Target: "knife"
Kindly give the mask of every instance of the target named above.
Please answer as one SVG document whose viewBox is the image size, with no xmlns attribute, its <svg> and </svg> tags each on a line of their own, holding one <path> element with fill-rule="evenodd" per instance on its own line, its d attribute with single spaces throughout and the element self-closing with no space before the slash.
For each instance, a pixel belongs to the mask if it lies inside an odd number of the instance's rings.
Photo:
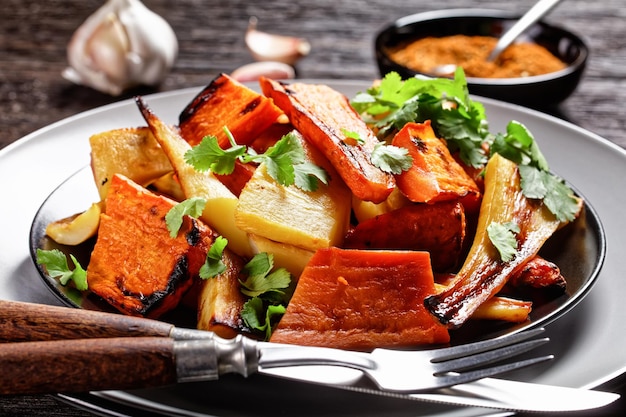
<svg viewBox="0 0 626 417">
<path fill-rule="evenodd" d="M 358 370 L 322 365 L 263 369 L 262 348 L 274 349 L 276 344 L 255 342 L 239 336 L 235 341 L 222 339 L 209 332 L 178 328 L 166 323 L 106 313 L 0 300 L 0 339 L 14 341 L 13 343 L 0 343 L 0 359 L 2 366 L 0 377 L 0 394 L 12 394 L 120 389 L 160 386 L 181 382 L 213 380 L 226 373 L 238 373 L 246 377 L 254 372 L 285 378 L 374 394 L 418 401 L 516 411 L 569 411 L 590 409 L 604 406 L 618 399 L 619 395 L 614 393 L 543 385 L 491 378 L 428 392 L 401 394 L 380 390 Z"/>
</svg>

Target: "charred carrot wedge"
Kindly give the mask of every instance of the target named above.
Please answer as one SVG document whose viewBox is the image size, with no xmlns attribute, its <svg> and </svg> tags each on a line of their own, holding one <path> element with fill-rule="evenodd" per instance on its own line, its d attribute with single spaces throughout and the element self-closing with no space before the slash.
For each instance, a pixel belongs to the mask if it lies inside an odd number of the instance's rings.
<svg viewBox="0 0 626 417">
<path fill-rule="evenodd" d="M 429 252 L 434 270 L 440 272 L 446 271 L 456 266 L 460 258 L 464 240 L 466 227 L 463 205 L 459 202 L 443 202 L 434 204 L 412 204 L 377 216 L 360 223 L 347 234 L 343 246 L 347 248 L 364 249 L 393 249 L 420 250 Z"/>
<path fill-rule="evenodd" d="M 222 148 L 230 147 L 229 141 L 224 131 L 225 125 L 229 129 L 238 143 L 246 145 L 256 138 L 260 133 L 272 125 L 283 113 L 270 99 L 256 92 L 225 74 L 220 74 L 205 87 L 186 107 L 179 116 L 179 126 L 181 134 L 192 146 L 198 144 L 204 136 L 211 135 L 218 138 L 218 142 Z"/>
<path fill-rule="evenodd" d="M 274 331 L 270 341 L 303 345 L 325 346 L 355 350 L 369 350 L 379 347 L 408 346 L 412 345 L 446 343 L 450 340 L 447 329 L 429 314 L 423 304 L 424 297 L 434 293 L 434 281 L 428 252 L 414 251 L 381 251 L 328 248 L 318 250 L 308 264 L 299 279 L 296 289 L 284 315 Z"/>
<path fill-rule="evenodd" d="M 396 134 L 392 141 L 393 145 L 407 149 L 413 160 L 413 166 L 408 170 L 396 175 L 396 182 L 399 189 L 410 200 L 417 203 L 430 203 L 439 201 L 454 200 L 468 196 L 476 199 L 479 194 L 479 188 L 473 180 L 451 155 L 445 142 L 436 136 L 431 126 L 430 120 L 423 123 L 408 123 Z"/>
<path fill-rule="evenodd" d="M 301 83 L 284 84 L 267 78 L 261 78 L 260 82 L 263 93 L 272 99 L 289 117 L 290 121 L 304 136 L 310 142 L 321 151 L 332 164 L 355 196 L 362 200 L 376 202 L 383 202 L 395 187 L 394 177 L 374 166 L 370 159 L 371 152 L 378 141 L 374 134 L 351 107 L 347 97 L 327 86 Z M 348 135 L 357 134 L 363 143 L 354 143 L 355 139 L 349 139 Z"/>
</svg>

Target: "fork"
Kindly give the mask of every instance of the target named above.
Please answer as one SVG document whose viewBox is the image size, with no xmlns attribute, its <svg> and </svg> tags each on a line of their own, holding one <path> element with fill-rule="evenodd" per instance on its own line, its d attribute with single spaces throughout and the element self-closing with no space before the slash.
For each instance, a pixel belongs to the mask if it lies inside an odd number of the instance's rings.
<svg viewBox="0 0 626 417">
<path fill-rule="evenodd" d="M 211 332 L 180 328 L 160 321 L 85 310 L 0 300 L 0 339 L 7 343 L 0 343 L 0 395 L 156 387 L 181 382 L 215 380 L 226 373 L 238 373 L 246 377 L 257 372 L 272 374 L 276 368 L 317 365 L 350 368 L 360 371 L 375 383 L 380 390 L 395 392 L 418 392 L 456 385 L 496 375 L 551 359 L 551 355 L 484 367 L 530 350 L 547 342 L 548 338 L 536 338 L 544 329 L 537 329 L 489 340 L 447 348 L 416 351 L 384 349 L 376 349 L 370 353 L 348 351 L 329 348 L 300 346 L 261 342 L 240 335 L 232 339 L 224 339 Z"/>
</svg>

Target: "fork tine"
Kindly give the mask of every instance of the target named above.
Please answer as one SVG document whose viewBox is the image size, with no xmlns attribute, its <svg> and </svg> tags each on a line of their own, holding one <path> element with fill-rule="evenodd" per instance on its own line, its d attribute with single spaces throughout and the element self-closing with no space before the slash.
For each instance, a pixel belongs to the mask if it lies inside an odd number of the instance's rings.
<svg viewBox="0 0 626 417">
<path fill-rule="evenodd" d="M 505 346 L 491 350 L 467 356 L 446 361 L 433 363 L 436 373 L 459 372 L 500 361 L 523 353 L 533 349 L 548 342 L 550 338 L 546 338 L 529 340 L 517 344 Z"/>
<path fill-rule="evenodd" d="M 545 355 L 547 356 L 538 357 L 500 365 L 488 368 L 483 368 L 472 371 L 460 373 L 453 373 L 438 377 L 437 382 L 438 387 L 442 388 L 474 381 L 484 378 L 491 377 L 507 372 L 523 368 L 553 359 L 554 355 Z"/>
<path fill-rule="evenodd" d="M 532 338 L 544 332 L 544 327 L 530 330 L 521 332 L 503 337 L 462 345 L 431 351 L 433 356 L 431 362 L 435 363 L 463 357 L 518 343 L 525 340 Z"/>
</svg>

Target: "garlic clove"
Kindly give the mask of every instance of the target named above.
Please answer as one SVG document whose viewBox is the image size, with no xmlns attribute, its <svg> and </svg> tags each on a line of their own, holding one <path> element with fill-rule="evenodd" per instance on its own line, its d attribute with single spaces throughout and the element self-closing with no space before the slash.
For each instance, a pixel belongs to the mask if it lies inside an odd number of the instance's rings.
<svg viewBox="0 0 626 417">
<path fill-rule="evenodd" d="M 174 32 L 169 24 L 160 16 L 150 10 L 139 0 L 109 0 L 95 12 L 77 29 L 68 45 L 68 59 L 69 67 L 63 71 L 63 77 L 72 82 L 84 85 L 112 95 L 120 95 L 124 90 L 140 85 L 155 85 L 161 82 L 172 68 L 178 52 L 178 43 Z"/>
<path fill-rule="evenodd" d="M 257 30 L 257 24 L 258 20 L 254 17 L 250 17 L 249 24 L 245 36 L 245 42 L 254 59 L 258 61 L 273 61 L 282 62 L 293 66 L 297 60 L 309 54 L 311 47 L 310 43 L 304 38 L 293 37 L 273 34 L 268 33 Z"/>
<path fill-rule="evenodd" d="M 233 78 L 240 82 L 246 82 L 257 81 L 262 76 L 277 80 L 281 79 L 285 80 L 295 78 L 295 71 L 293 67 L 285 63 L 273 61 L 265 61 L 261 62 L 256 62 L 244 65 L 234 70 L 230 75 Z"/>
</svg>

